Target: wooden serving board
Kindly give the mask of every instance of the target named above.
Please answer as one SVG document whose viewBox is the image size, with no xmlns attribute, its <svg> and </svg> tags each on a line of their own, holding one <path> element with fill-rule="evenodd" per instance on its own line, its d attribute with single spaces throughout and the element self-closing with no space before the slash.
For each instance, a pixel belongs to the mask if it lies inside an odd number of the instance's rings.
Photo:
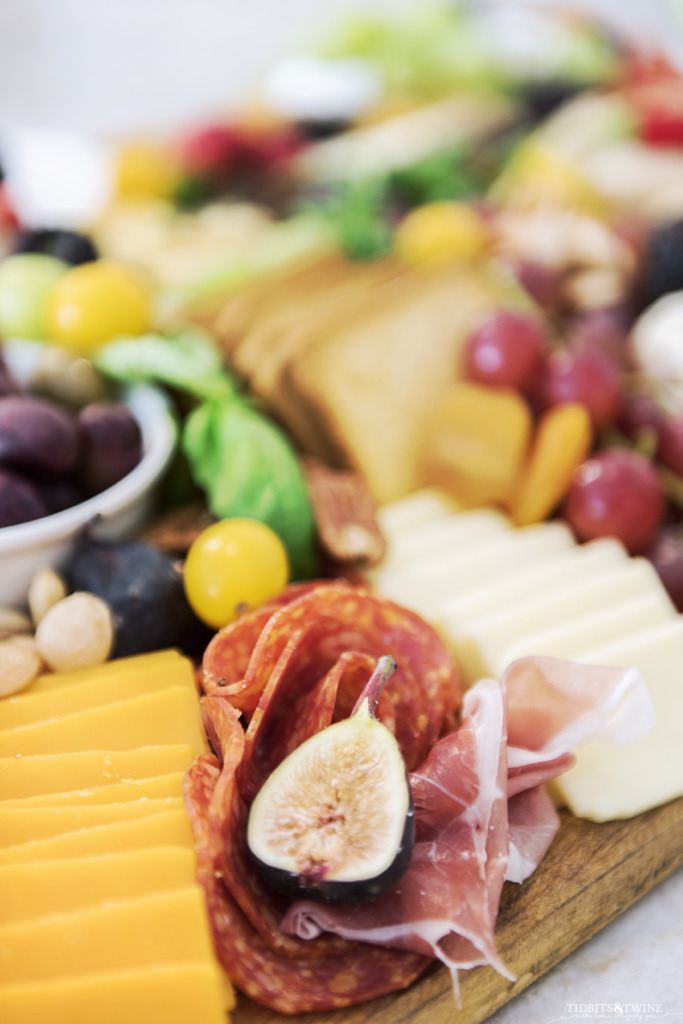
<svg viewBox="0 0 683 1024">
<path fill-rule="evenodd" d="M 511 983 L 489 967 L 460 973 L 461 1010 L 456 1007 L 448 970 L 437 965 L 408 989 L 358 1006 L 332 1012 L 300 1014 L 295 1019 L 302 1024 L 427 1024 L 479 1024 L 605 926 L 683 863 L 683 797 L 670 803 L 629 820 L 595 824 L 562 813 L 562 825 L 548 853 L 533 875 L 521 886 L 507 882 L 503 891 L 496 934 L 499 954 L 517 980 Z M 283 1024 L 292 1020 L 240 996 L 231 1017 L 234 1024 Z"/>
</svg>

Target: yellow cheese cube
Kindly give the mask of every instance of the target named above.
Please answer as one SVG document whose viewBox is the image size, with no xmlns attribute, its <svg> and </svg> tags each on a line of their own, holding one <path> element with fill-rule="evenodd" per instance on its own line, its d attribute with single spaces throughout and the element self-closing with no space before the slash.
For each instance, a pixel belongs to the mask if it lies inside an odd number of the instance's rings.
<svg viewBox="0 0 683 1024">
<path fill-rule="evenodd" d="M 229 1024 L 225 1012 L 235 1003 L 212 964 L 191 962 L 144 969 L 139 968 L 15 984 L 0 987 L 0 1020 L 5 1024 L 35 1024 L 40 1021 L 58 1024 L 120 1024 L 127 1022 L 134 1024 Z"/>
<path fill-rule="evenodd" d="M 61 807 L 11 808 L 0 806 L 0 847 L 8 847 L 63 834 L 110 824 L 120 821 L 132 821 L 166 811 L 183 809 L 182 796 L 173 797 L 129 801 L 125 803 L 72 805 Z"/>
<path fill-rule="evenodd" d="M 77 909 L 149 894 L 153 892 L 191 886 L 195 882 L 196 860 L 194 852 L 187 848 L 169 846 L 76 858 L 0 865 L 0 923 L 5 924 L 25 919 L 73 911 Z"/>
<path fill-rule="evenodd" d="M 175 772 L 185 772 L 196 754 L 188 742 L 158 746 L 149 745 L 133 750 L 86 750 L 76 752 L 21 756 L 0 757 L 0 799 L 31 797 L 38 795 L 63 792 L 81 788 L 99 787 Z"/>
<path fill-rule="evenodd" d="M 193 838 L 188 817 L 184 810 L 171 810 L 130 821 L 122 821 L 64 834 L 0 849 L 0 864 L 19 863 L 27 861 L 69 857 L 85 857 L 98 854 L 169 845 L 193 848 Z"/>
<path fill-rule="evenodd" d="M 130 779 L 125 782 L 48 794 L 41 794 L 15 799 L 7 799 L 0 802 L 0 808 L 61 807 L 86 804 L 98 805 L 168 797 L 176 797 L 182 794 L 183 772 L 175 772 L 144 779 L 136 780 Z"/>
<path fill-rule="evenodd" d="M 167 689 L 138 697 L 66 715 L 20 728 L 0 731 L 0 757 L 16 755 L 69 752 L 94 749 L 131 749 L 151 744 L 178 743 L 189 742 L 196 754 L 203 752 L 206 747 L 196 694 L 184 686 L 174 686 Z"/>
<path fill-rule="evenodd" d="M 16 696 L 0 701 L 0 730 L 16 728 L 136 697 L 173 686 L 185 686 L 196 694 L 193 666 L 189 661 L 178 657 L 171 661 L 167 660 L 153 663 L 144 671 L 125 671 L 102 678 L 98 670 L 84 671 L 82 680 L 69 685 L 46 689 L 32 688 Z"/>
</svg>

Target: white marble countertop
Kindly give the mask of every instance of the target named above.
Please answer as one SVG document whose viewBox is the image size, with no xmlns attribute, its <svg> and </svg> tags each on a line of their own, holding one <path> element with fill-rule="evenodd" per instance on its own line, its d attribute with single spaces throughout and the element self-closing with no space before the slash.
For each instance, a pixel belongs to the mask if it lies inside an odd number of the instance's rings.
<svg viewBox="0 0 683 1024">
<path fill-rule="evenodd" d="M 120 0 L 106 4 L 83 0 L 5 0 L 0 6 L 0 147 L 3 131 L 37 129 L 96 133 L 103 136 L 150 131 L 161 133 L 230 108 L 277 56 L 308 40 L 342 13 L 362 7 L 396 9 L 399 0 L 371 0 L 364 4 L 333 0 L 162 0 Z M 678 871 L 495 1015 L 490 1024 L 547 1024 L 562 1020 L 634 1020 L 683 1019 L 683 871 Z M 646 33 L 663 33 L 675 49 L 679 46 L 670 7 L 662 0 L 639 3 L 626 0 L 597 0 L 584 6 L 614 14 L 626 25 Z"/>
</svg>

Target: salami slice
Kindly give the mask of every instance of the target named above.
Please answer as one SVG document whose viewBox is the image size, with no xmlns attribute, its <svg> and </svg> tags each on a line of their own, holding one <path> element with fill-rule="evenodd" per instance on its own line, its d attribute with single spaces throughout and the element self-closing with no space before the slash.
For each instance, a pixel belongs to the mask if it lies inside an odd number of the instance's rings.
<svg viewBox="0 0 683 1024">
<path fill-rule="evenodd" d="M 225 834 L 239 819 L 239 801 L 235 797 L 235 773 L 243 755 L 244 737 L 238 714 L 224 698 L 211 698 L 215 735 L 222 739 L 222 765 L 216 756 L 199 757 L 185 776 L 184 795 L 197 849 L 198 879 L 204 890 L 218 958 L 224 970 L 239 989 L 261 1003 L 286 1014 L 345 1007 L 408 986 L 432 963 L 422 955 L 385 949 L 361 943 L 351 943 L 333 936 L 325 936 L 321 942 L 311 943 L 282 936 L 287 948 L 275 948 L 244 910 L 233 894 L 235 886 L 244 890 L 256 911 L 261 911 L 275 897 L 260 886 L 252 887 L 254 876 L 245 862 L 238 866 L 244 875 L 235 880 L 234 866 L 226 871 L 225 847 L 236 848 L 235 836 Z M 232 812 L 225 811 L 225 799 L 231 804 Z M 269 911 L 275 919 L 278 913 L 273 905 Z"/>
</svg>

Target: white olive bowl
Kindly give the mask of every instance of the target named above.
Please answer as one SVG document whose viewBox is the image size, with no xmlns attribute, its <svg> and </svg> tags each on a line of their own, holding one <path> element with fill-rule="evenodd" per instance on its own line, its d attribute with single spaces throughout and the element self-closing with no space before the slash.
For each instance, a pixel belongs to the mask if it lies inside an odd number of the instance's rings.
<svg viewBox="0 0 683 1024">
<path fill-rule="evenodd" d="M 41 566 L 50 566 L 59 571 L 67 565 L 81 530 L 91 523 L 98 539 L 116 539 L 129 535 L 141 525 L 149 514 L 156 487 L 170 462 L 176 443 L 176 424 L 164 395 L 154 387 L 139 385 L 130 389 L 123 398 L 140 425 L 143 441 L 143 455 L 138 465 L 125 477 L 104 491 L 76 505 L 51 515 L 22 524 L 0 528 L 0 604 L 14 607 L 24 605 L 32 576 Z"/>
</svg>

